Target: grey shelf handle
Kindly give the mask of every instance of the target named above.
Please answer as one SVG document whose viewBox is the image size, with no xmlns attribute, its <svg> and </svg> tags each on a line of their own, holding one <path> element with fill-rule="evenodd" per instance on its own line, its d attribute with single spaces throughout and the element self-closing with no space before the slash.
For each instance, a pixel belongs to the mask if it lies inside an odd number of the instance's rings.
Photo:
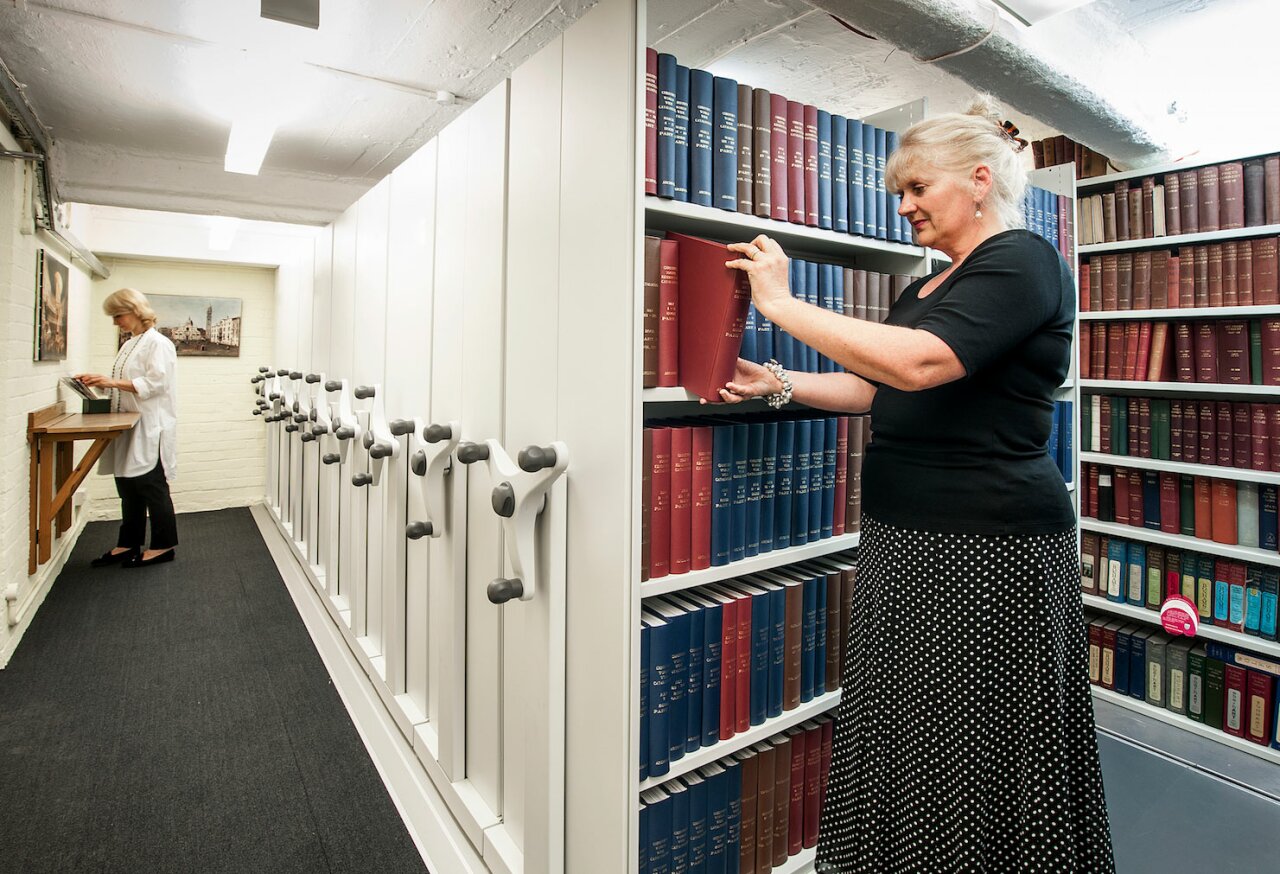
<svg viewBox="0 0 1280 874">
<path fill-rule="evenodd" d="M 266 366 L 260 366 L 258 369 L 259 373 L 264 374 L 270 373 L 270 368 Z"/>
<path fill-rule="evenodd" d="M 413 473 L 418 476 L 425 476 L 427 468 L 427 460 L 425 452 L 420 449 L 415 452 L 410 461 L 410 467 Z"/>
<path fill-rule="evenodd" d="M 415 423 L 410 419 L 396 419 L 389 422 L 388 426 L 391 433 L 395 436 L 402 436 L 410 434 L 414 431 Z"/>
<path fill-rule="evenodd" d="M 504 518 L 510 518 L 514 515 L 516 502 L 514 488 L 510 482 L 502 482 L 494 487 L 491 494 L 491 505 L 495 513 Z"/>
<path fill-rule="evenodd" d="M 410 539 L 417 540 L 425 536 L 430 536 L 433 532 L 433 527 L 430 522 L 418 521 L 411 521 L 406 527 L 406 536 Z"/>
<path fill-rule="evenodd" d="M 326 453 L 321 459 L 324 464 L 329 465 L 337 463 L 340 461 L 340 455 L 336 453 Z"/>
<path fill-rule="evenodd" d="M 487 596 L 491 603 L 501 605 L 511 600 L 520 598 L 523 593 L 523 582 L 518 578 L 499 578 L 492 581 L 487 588 Z"/>
<path fill-rule="evenodd" d="M 261 376 L 255 375 L 250 380 L 251 384 L 256 384 L 262 382 L 264 378 Z"/>
<path fill-rule="evenodd" d="M 423 434 L 425 442 L 433 444 L 444 440 L 451 439 L 452 435 L 452 430 L 448 425 L 430 424 L 424 430 Z"/>
<path fill-rule="evenodd" d="M 379 459 L 387 457 L 393 454 L 393 447 L 388 445 L 376 443 L 369 448 L 369 453 L 371 458 Z"/>
<path fill-rule="evenodd" d="M 261 408 L 255 408 L 252 412 L 252 414 L 256 416 L 260 416 L 263 414 Z"/>
<path fill-rule="evenodd" d="M 343 440 L 351 439 L 355 436 L 355 432 L 354 428 L 343 426 L 335 429 L 334 434 L 338 439 Z"/>
<path fill-rule="evenodd" d="M 277 392 L 273 392 L 268 395 L 270 400 L 274 401 L 280 399 L 281 395 Z"/>
<path fill-rule="evenodd" d="M 290 371 L 286 368 L 281 368 L 276 371 L 276 376 L 287 376 Z"/>
<path fill-rule="evenodd" d="M 317 373 L 310 373 L 305 376 L 305 382 L 309 384 L 317 384 L 320 380 L 320 375 Z"/>
<path fill-rule="evenodd" d="M 312 433 L 310 432 L 303 432 L 300 437 L 301 441 L 305 443 L 314 441 L 318 438 Z"/>
<path fill-rule="evenodd" d="M 534 445 L 522 449 L 518 454 L 517 459 L 518 466 L 526 472 L 533 473 L 543 469 L 553 467 L 557 461 L 555 448 L 551 446 L 542 447 Z"/>
<path fill-rule="evenodd" d="M 475 462 L 488 459 L 490 451 L 486 444 L 480 443 L 465 442 L 459 444 L 457 450 L 457 456 L 459 461 L 463 464 L 471 464 Z"/>
<path fill-rule="evenodd" d="M 371 431 L 366 430 L 362 437 L 362 445 L 366 450 L 370 450 L 374 443 L 374 438 Z"/>
<path fill-rule="evenodd" d="M 374 397 L 376 392 L 373 386 L 362 385 L 356 387 L 353 392 L 354 397 L 358 399 L 365 399 Z"/>
<path fill-rule="evenodd" d="M 372 481 L 372 475 L 368 473 L 357 473 L 352 476 L 352 486 L 361 487 L 369 485 Z"/>
<path fill-rule="evenodd" d="M 298 424 L 303 424 L 307 422 L 308 418 L 306 414 L 297 413 L 293 417 L 293 421 Z"/>
<path fill-rule="evenodd" d="M 328 380 L 324 387 L 327 392 L 331 392 L 338 391 L 341 387 L 341 382 L 337 380 Z"/>
<path fill-rule="evenodd" d="M 303 378 L 303 373 L 300 371 L 291 371 L 289 374 L 290 379 L 297 380 Z"/>
<path fill-rule="evenodd" d="M 312 428 L 312 433 L 318 436 L 321 435 L 327 434 L 329 430 L 327 426 L 323 424 L 315 424 Z"/>
<path fill-rule="evenodd" d="M 295 424 L 290 423 L 285 426 L 285 431 L 289 433 L 297 432 L 299 430 L 299 426 Z"/>
<path fill-rule="evenodd" d="M 301 408 L 299 401 L 295 400 L 293 403 L 291 408 L 293 413 L 299 413 Z"/>
</svg>

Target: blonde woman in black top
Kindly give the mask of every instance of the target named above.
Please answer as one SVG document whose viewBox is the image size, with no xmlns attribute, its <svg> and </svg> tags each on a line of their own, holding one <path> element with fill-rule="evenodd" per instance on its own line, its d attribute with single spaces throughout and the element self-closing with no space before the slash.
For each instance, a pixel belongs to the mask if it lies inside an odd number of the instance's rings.
<svg viewBox="0 0 1280 874">
<path fill-rule="evenodd" d="M 840 412 L 871 413 L 874 436 L 864 458 L 862 539 L 853 620 L 817 858 L 818 872 L 1026 871 L 1103 872 L 1114 871 L 1087 673 L 1087 639 L 1082 615 L 1073 509 L 1057 467 L 1047 454 L 1056 390 L 1068 373 L 1075 302 L 1068 266 L 1048 242 L 1021 229 L 1021 199 L 1027 180 L 1018 141 L 1008 134 L 989 98 L 979 98 L 968 112 L 931 118 L 908 129 L 886 168 L 886 186 L 900 197 L 918 243 L 949 255 L 952 265 L 907 287 L 883 325 L 856 320 L 801 302 L 789 294 L 787 256 L 767 235 L 729 247 L 742 257 L 728 263 L 748 273 L 756 309 L 781 329 L 844 366 L 849 373 L 793 374 L 742 360 L 721 394 L 726 403 L 764 395 Z"/>
</svg>

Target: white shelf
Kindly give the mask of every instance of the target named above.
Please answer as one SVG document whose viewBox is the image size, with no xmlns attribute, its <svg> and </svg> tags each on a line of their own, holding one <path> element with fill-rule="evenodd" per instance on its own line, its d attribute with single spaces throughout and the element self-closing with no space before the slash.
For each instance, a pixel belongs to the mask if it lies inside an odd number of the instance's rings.
<svg viewBox="0 0 1280 874">
<path fill-rule="evenodd" d="M 1276 484 L 1280 484 L 1280 472 L 1258 471 L 1250 469 L 1212 465 L 1197 464 L 1174 461 L 1085 451 L 1080 453 L 1080 461 L 1131 469 L 1154 470 L 1197 476 L 1206 476 L 1221 479 Z"/>
<path fill-rule="evenodd" d="M 761 233 L 767 234 L 786 249 L 796 248 L 806 252 L 846 258 L 861 253 L 873 253 L 904 258 L 903 267 L 908 268 L 907 261 L 920 261 L 927 251 L 919 246 L 884 241 L 862 236 L 837 232 L 684 202 L 664 199 L 650 195 L 645 197 L 646 223 L 664 230 L 687 231 L 729 240 L 734 239 L 746 241 Z"/>
<path fill-rule="evenodd" d="M 1189 536 L 1169 534 L 1161 531 L 1118 523 L 1101 521 L 1083 516 L 1080 520 L 1080 529 L 1136 540 L 1158 543 L 1182 549 L 1191 550 L 1264 565 L 1280 567 L 1280 553 L 1256 548 L 1224 544 Z"/>
<path fill-rule="evenodd" d="M 689 402 L 698 403 L 702 398 L 682 387 L 656 387 L 642 389 L 642 399 L 644 403 L 662 403 Z M 725 407 L 729 405 L 716 405 Z M 761 400 L 761 404 L 765 403 Z"/>
<path fill-rule="evenodd" d="M 647 598 L 696 587 L 827 555 L 855 547 L 859 541 L 860 533 L 854 533 L 833 537 L 748 558 L 728 564 L 647 581 L 640 584 L 641 598 Z"/>
<path fill-rule="evenodd" d="M 1280 643 L 1241 633 L 1231 631 L 1209 624 L 1202 620 L 1197 638 L 1217 641 L 1256 653 L 1280 657 Z M 1102 596 L 1083 594 L 1082 598 L 1085 606 L 1115 615 L 1122 616 L 1162 628 L 1159 612 L 1131 604 L 1114 602 Z"/>
<path fill-rule="evenodd" d="M 1193 395 L 1197 397 L 1238 397 L 1242 396 L 1263 397 L 1280 397 L 1280 386 L 1245 385 L 1213 383 L 1154 382 L 1117 380 L 1082 379 L 1079 384 L 1082 390 L 1102 390 L 1132 392 L 1142 394 L 1162 394 Z"/>
<path fill-rule="evenodd" d="M 772 874 L 814 874 L 816 861 L 816 848 L 808 848 L 795 855 L 791 856 L 781 865 L 772 868 Z"/>
<path fill-rule="evenodd" d="M 1058 390 L 1070 390 L 1075 387 L 1075 383 L 1074 379 L 1068 378 L 1058 388 Z"/>
<path fill-rule="evenodd" d="M 1280 308 L 1274 305 L 1262 305 L 1264 306 L 1202 307 L 1080 312 L 1079 316 L 1081 321 L 1107 320 L 1121 320 L 1125 321 L 1153 319 L 1159 320 L 1220 318 L 1245 318 L 1257 316 L 1280 317 Z"/>
<path fill-rule="evenodd" d="M 1169 248 L 1178 246 L 1209 243 L 1265 236 L 1275 236 L 1280 234 L 1280 224 L 1268 225 L 1140 239 L 1084 245 L 1078 247 L 1078 255 L 1083 256 L 1095 254 L 1155 248 Z"/>
<path fill-rule="evenodd" d="M 1263 746 L 1227 733 L 1184 716 L 1099 686 L 1092 686 L 1093 696 L 1099 700 L 1106 701 L 1175 726 L 1274 763 L 1280 764 L 1280 751 L 1268 746 Z"/>
<path fill-rule="evenodd" d="M 676 778 L 731 755 L 735 752 L 775 736 L 800 723 L 819 716 L 839 706 L 841 690 L 835 690 L 796 707 L 730 738 L 712 745 L 703 747 L 692 753 L 686 753 L 682 759 L 671 763 L 669 772 L 658 777 L 651 777 L 639 784 L 639 791 L 657 787 Z"/>
</svg>

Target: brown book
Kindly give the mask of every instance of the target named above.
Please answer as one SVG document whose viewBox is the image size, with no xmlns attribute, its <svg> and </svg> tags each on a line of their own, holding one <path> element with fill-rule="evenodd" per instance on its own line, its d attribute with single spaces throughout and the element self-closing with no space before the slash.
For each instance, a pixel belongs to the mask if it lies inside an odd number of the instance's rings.
<svg viewBox="0 0 1280 874">
<path fill-rule="evenodd" d="M 737 119 L 738 159 L 736 180 L 737 212 L 750 215 L 755 214 L 753 197 L 755 184 L 754 161 L 754 131 L 753 94 L 751 86 L 743 84 L 737 84 L 738 115 Z"/>
<path fill-rule="evenodd" d="M 660 258 L 661 238 L 646 235 L 644 246 L 645 265 L 644 282 L 643 319 L 643 388 L 649 388 L 658 386 L 658 343 Z"/>
<path fill-rule="evenodd" d="M 1090 341 L 1091 353 L 1088 377 L 1094 379 L 1104 379 L 1106 374 L 1107 354 L 1107 322 L 1095 321 L 1090 326 L 1091 343 Z"/>
<path fill-rule="evenodd" d="M 1125 324 L 1121 322 L 1108 322 L 1107 330 L 1105 380 L 1121 380 L 1125 361 Z"/>
<path fill-rule="evenodd" d="M 842 314 L 847 318 L 851 318 L 855 317 L 854 277 L 854 269 L 846 267 L 842 269 Z"/>
<path fill-rule="evenodd" d="M 839 569 L 832 568 L 826 575 L 826 591 L 827 597 L 826 612 L 825 671 L 824 688 L 828 693 L 840 687 L 842 658 L 839 636 L 839 624 L 842 592 L 841 594 L 842 575 Z"/>
<path fill-rule="evenodd" d="M 1098 580 L 1100 567 L 1099 544 L 1099 535 L 1095 532 L 1083 531 L 1081 535 L 1081 590 L 1083 594 L 1098 595 Z"/>
<path fill-rule="evenodd" d="M 801 693 L 803 651 L 803 622 L 804 618 L 803 587 L 798 581 L 792 580 L 784 583 L 785 591 L 784 669 L 783 700 L 784 711 L 794 710 L 800 703 Z"/>
<path fill-rule="evenodd" d="M 1263 162 L 1260 158 L 1244 162 L 1244 218 L 1246 227 L 1256 227 L 1265 224 L 1265 178 Z"/>
<path fill-rule="evenodd" d="M 1208 305 L 1212 307 L 1220 307 L 1224 305 L 1223 273 L 1223 247 L 1221 243 L 1213 243 L 1201 248 L 1207 248 L 1207 273 Z"/>
<path fill-rule="evenodd" d="M 1158 250 L 1150 253 L 1150 308 L 1155 309 L 1169 308 L 1169 297 L 1168 290 L 1170 253 L 1166 250 Z"/>
<path fill-rule="evenodd" d="M 1195 307 L 1194 262 L 1194 247 L 1188 247 L 1181 250 L 1178 260 L 1178 306 L 1184 308 Z"/>
<path fill-rule="evenodd" d="M 1240 162 L 1228 162 L 1218 166 L 1220 203 L 1219 204 L 1220 228 L 1224 230 L 1239 229 L 1245 227 L 1245 196 L 1243 166 Z"/>
<path fill-rule="evenodd" d="M 1116 241 L 1126 241 L 1132 239 L 1129 224 L 1130 209 L 1129 192 L 1129 185 L 1127 181 L 1115 182 Z"/>
<path fill-rule="evenodd" d="M 1145 377 L 1146 381 L 1155 382 L 1172 381 L 1173 374 L 1172 361 L 1173 356 L 1170 351 L 1169 322 L 1157 321 L 1152 326 L 1149 358 Z"/>
<path fill-rule="evenodd" d="M 1212 490 L 1212 482 L 1209 477 L 1195 476 L 1193 480 L 1194 498 L 1194 515 L 1193 520 L 1194 536 L 1200 539 L 1207 540 L 1212 540 L 1212 517 L 1213 513 Z"/>
<path fill-rule="evenodd" d="M 680 384 L 688 391 L 711 402 L 719 399 L 718 391 L 732 377 L 741 343 L 751 293 L 743 272 L 723 266 L 731 256 L 724 244 L 678 234 L 671 234 L 679 246 L 680 303 L 679 308 L 679 366 Z"/>
<path fill-rule="evenodd" d="M 1141 455 L 1140 440 L 1140 406 L 1139 399 L 1135 397 L 1130 397 L 1126 399 L 1127 415 L 1127 446 L 1129 455 L 1136 457 Z M 1133 489 L 1130 495 L 1139 498 L 1137 502 L 1140 516 L 1141 480 L 1141 472 L 1131 471 L 1131 485 Z M 1136 523 L 1141 524 L 1140 517 Z"/>
<path fill-rule="evenodd" d="M 1032 141 L 1031 146 L 1033 159 L 1034 169 L 1041 169 L 1045 167 L 1044 160 L 1044 145 L 1042 140 Z"/>
<path fill-rule="evenodd" d="M 1215 542 L 1232 545 L 1238 543 L 1237 534 L 1237 523 L 1238 519 L 1236 482 L 1230 480 L 1212 479 L 1212 538 Z"/>
<path fill-rule="evenodd" d="M 866 270 L 855 268 L 852 270 L 853 290 L 853 300 L 854 308 L 853 317 L 867 321 L 870 312 L 868 296 L 868 275 Z"/>
<path fill-rule="evenodd" d="M 1143 193 L 1141 188 L 1132 188 L 1127 192 L 1128 206 L 1128 240 L 1138 240 L 1148 236 L 1144 223 L 1144 216 Z"/>
<path fill-rule="evenodd" d="M 800 224 L 805 224 L 807 213 L 805 175 L 805 131 L 804 104 L 790 99 L 787 104 L 788 116 L 788 192 L 789 222 Z"/>
<path fill-rule="evenodd" d="M 1152 413 L 1150 399 L 1145 397 L 1130 400 L 1137 403 L 1138 438 L 1136 444 L 1129 447 L 1131 455 L 1143 458 L 1152 458 Z"/>
<path fill-rule="evenodd" d="M 1272 155 L 1264 159 L 1264 212 L 1265 224 L 1275 224 L 1280 223 L 1280 156 Z"/>
<path fill-rule="evenodd" d="M 1175 373 L 1177 382 L 1188 383 L 1196 383 L 1196 367 L 1195 348 L 1192 330 L 1193 323 L 1185 321 L 1174 322 Z"/>
<path fill-rule="evenodd" d="M 1103 205 L 1103 242 L 1117 242 L 1117 217 L 1116 196 L 1112 191 L 1102 195 Z"/>
<path fill-rule="evenodd" d="M 1203 321 L 1195 323 L 1194 327 L 1196 367 L 1196 383 L 1219 383 L 1218 345 L 1216 328 L 1212 321 Z"/>
<path fill-rule="evenodd" d="M 1139 381 L 1145 380 L 1149 367 L 1152 336 L 1152 322 L 1144 320 L 1138 324 L 1137 348 L 1135 372 L 1132 378 Z"/>
<path fill-rule="evenodd" d="M 1249 403 L 1250 468 L 1259 471 L 1270 471 L 1270 438 L 1268 430 L 1268 405 L 1260 403 Z"/>
<path fill-rule="evenodd" d="M 1152 253 L 1148 251 L 1133 252 L 1133 309 L 1142 310 L 1151 309 L 1151 271 Z"/>
<path fill-rule="evenodd" d="M 1044 165 L 1047 167 L 1055 166 L 1058 162 L 1056 151 L 1056 140 L 1053 136 L 1043 140 L 1043 155 Z"/>
<path fill-rule="evenodd" d="M 759 790 L 759 756 L 753 748 L 736 752 L 733 757 L 738 761 L 741 781 L 740 830 L 739 861 L 738 866 L 739 874 L 756 874 L 758 804 Z"/>
<path fill-rule="evenodd" d="M 1199 223 L 1199 188 L 1198 171 L 1193 169 L 1179 172 L 1181 199 L 1181 233 L 1186 234 L 1198 233 L 1201 229 Z"/>
<path fill-rule="evenodd" d="M 1265 306 L 1280 303 L 1280 295 L 1277 291 L 1277 237 L 1264 237 L 1252 240 L 1252 277 L 1254 305 Z"/>
<path fill-rule="evenodd" d="M 768 874 L 772 871 L 774 848 L 773 849 L 776 779 L 775 765 L 777 760 L 777 750 L 771 743 L 761 742 L 752 747 L 757 755 L 757 793 L 756 854 L 755 871 L 759 874 Z"/>
<path fill-rule="evenodd" d="M 1174 461 L 1184 461 L 1183 448 L 1184 433 L 1183 428 L 1183 400 L 1174 398 L 1170 403 L 1170 459 Z"/>
<path fill-rule="evenodd" d="M 1150 176 L 1143 179 L 1141 188 L 1142 198 L 1142 225 L 1144 238 L 1152 238 L 1156 236 L 1155 204 L 1155 178 Z"/>
<path fill-rule="evenodd" d="M 863 416 L 850 417 L 850 427 L 848 447 L 848 480 L 845 513 L 845 533 L 860 532 L 861 510 L 861 485 L 864 449 L 867 441 L 866 434 L 867 419 Z"/>
<path fill-rule="evenodd" d="M 1126 311 L 1133 309 L 1133 252 L 1122 252 L 1117 255 L 1117 310 Z"/>
<path fill-rule="evenodd" d="M 1237 299 L 1239 306 L 1254 306 L 1254 300 L 1252 276 L 1252 240 L 1240 240 L 1236 242 L 1237 261 L 1236 268 Z"/>
<path fill-rule="evenodd" d="M 753 146 L 752 154 L 753 172 L 753 197 L 754 215 L 769 219 L 772 215 L 772 122 L 771 93 L 764 89 L 756 88 L 752 90 Z"/>
<path fill-rule="evenodd" d="M 1102 311 L 1119 311 L 1118 272 L 1119 268 L 1117 255 L 1109 254 L 1101 256 L 1101 280 L 1100 284 L 1102 291 Z"/>
<path fill-rule="evenodd" d="M 1202 400 L 1198 402 L 1198 413 L 1199 459 L 1201 464 L 1217 464 L 1217 430 L 1216 405 L 1214 401 Z"/>
<path fill-rule="evenodd" d="M 650 578 L 655 579 L 667 576 L 670 570 L 671 494 L 671 428 L 652 428 L 651 474 L 650 535 Z"/>
<path fill-rule="evenodd" d="M 1262 385 L 1269 386 L 1280 386 L 1280 318 L 1264 318 L 1260 320 L 1262 369 Z"/>
<path fill-rule="evenodd" d="M 1251 385 L 1250 370 L 1249 326 L 1246 321 L 1224 321 L 1218 323 L 1217 328 L 1218 374 L 1220 382 L 1228 384 Z"/>
<path fill-rule="evenodd" d="M 680 243 L 673 239 L 661 240 L 659 254 L 659 298 L 657 335 L 658 377 L 657 385 L 663 387 L 674 387 L 680 385 L 679 361 L 680 351 L 679 297 L 680 277 Z"/>
<path fill-rule="evenodd" d="M 818 179 L 818 153 L 819 147 L 817 133 L 817 107 L 811 104 L 805 104 L 803 109 L 804 129 L 804 166 L 805 204 L 806 210 L 805 224 L 814 227 L 819 226 Z"/>
<path fill-rule="evenodd" d="M 1077 308 L 1078 312 L 1087 312 L 1091 310 L 1092 306 L 1092 298 L 1093 292 L 1091 286 L 1092 279 L 1089 262 L 1083 262 L 1080 266 L 1080 270 L 1078 279 L 1079 291 L 1079 298 Z"/>
<path fill-rule="evenodd" d="M 642 505 L 643 511 L 640 515 L 642 523 L 641 552 L 641 581 L 650 580 L 651 548 L 650 520 L 652 501 L 653 432 L 651 428 L 643 428 L 642 433 Z"/>
<path fill-rule="evenodd" d="M 1248 469 L 1251 465 L 1251 457 L 1253 449 L 1251 427 L 1251 412 L 1249 403 L 1232 402 L 1232 465 L 1237 468 Z"/>
<path fill-rule="evenodd" d="M 1092 242 L 1096 244 L 1105 242 L 1104 223 L 1104 207 L 1102 195 L 1094 195 L 1088 199 L 1092 201 Z"/>
<path fill-rule="evenodd" d="M 790 737 L 784 735 L 772 738 L 770 742 L 776 749 L 774 770 L 775 776 L 773 826 L 773 849 L 772 866 L 777 867 L 785 863 L 789 855 L 788 849 L 789 839 L 788 832 L 789 822 L 791 761 L 792 753 Z"/>
<path fill-rule="evenodd" d="M 1124 353 L 1122 374 L 1121 378 L 1128 381 L 1137 380 L 1137 364 L 1142 323 L 1137 321 L 1129 321 L 1124 323 Z"/>
<path fill-rule="evenodd" d="M 884 323 L 886 320 L 892 305 L 892 275 L 887 273 L 882 273 L 878 275 L 879 288 L 879 302 L 877 312 L 877 322 Z"/>
<path fill-rule="evenodd" d="M 1181 219 L 1180 180 L 1178 172 L 1165 174 L 1164 180 L 1165 196 L 1165 219 L 1166 231 L 1169 236 L 1182 234 Z"/>
<path fill-rule="evenodd" d="M 1198 169 L 1198 210 L 1199 232 L 1213 232 L 1221 229 L 1221 201 L 1220 168 L 1216 165 L 1209 165 Z"/>
<path fill-rule="evenodd" d="M 1236 241 L 1226 241 L 1222 244 L 1222 284 L 1223 306 L 1238 306 L 1238 285 L 1237 281 L 1238 247 Z"/>
<path fill-rule="evenodd" d="M 1210 307 L 1209 268 L 1209 246 L 1195 246 L 1193 250 L 1195 301 L 1194 306 L 1199 307 Z"/>
<path fill-rule="evenodd" d="M 1089 311 L 1098 312 L 1104 310 L 1103 265 L 1105 256 L 1094 256 L 1087 264 L 1089 276 L 1090 295 L 1089 300 Z"/>
</svg>

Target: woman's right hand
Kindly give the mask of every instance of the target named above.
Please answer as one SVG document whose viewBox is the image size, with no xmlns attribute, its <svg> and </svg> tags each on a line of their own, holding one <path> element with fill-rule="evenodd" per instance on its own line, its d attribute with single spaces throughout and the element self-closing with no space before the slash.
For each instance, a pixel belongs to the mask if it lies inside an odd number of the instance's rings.
<svg viewBox="0 0 1280 874">
<path fill-rule="evenodd" d="M 752 398 L 776 394 L 784 390 L 781 382 L 769 371 L 761 365 L 739 357 L 736 363 L 733 379 L 718 391 L 723 402 L 733 404 Z"/>
</svg>

